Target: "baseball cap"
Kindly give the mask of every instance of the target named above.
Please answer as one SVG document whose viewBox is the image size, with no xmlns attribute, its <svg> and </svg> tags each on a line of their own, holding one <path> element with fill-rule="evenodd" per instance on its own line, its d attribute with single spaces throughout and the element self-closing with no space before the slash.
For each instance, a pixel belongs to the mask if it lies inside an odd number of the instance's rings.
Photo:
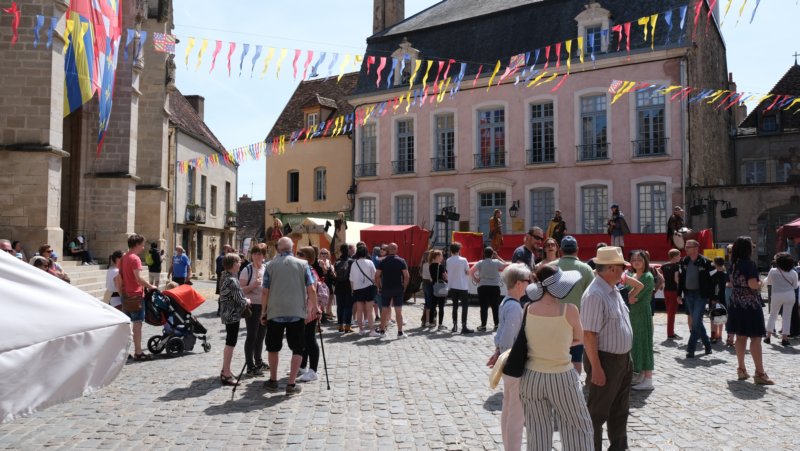
<svg viewBox="0 0 800 451">
<path fill-rule="evenodd" d="M 576 239 L 573 236 L 569 235 L 563 238 L 561 242 L 561 249 L 566 252 L 575 252 L 578 248 L 578 244 Z"/>
</svg>

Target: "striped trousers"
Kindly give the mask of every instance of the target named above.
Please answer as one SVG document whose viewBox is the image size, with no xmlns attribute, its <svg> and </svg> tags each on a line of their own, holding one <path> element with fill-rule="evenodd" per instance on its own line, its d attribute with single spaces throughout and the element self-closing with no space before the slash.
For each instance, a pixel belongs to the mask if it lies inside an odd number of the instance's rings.
<svg viewBox="0 0 800 451">
<path fill-rule="evenodd" d="M 523 405 L 527 435 L 528 450 L 544 451 L 552 449 L 554 419 L 558 420 L 563 450 L 574 451 L 593 450 L 593 426 L 581 388 L 579 376 L 573 367 L 569 371 L 558 373 L 542 373 L 526 369 L 521 379 L 520 388 L 520 395 Z"/>
</svg>

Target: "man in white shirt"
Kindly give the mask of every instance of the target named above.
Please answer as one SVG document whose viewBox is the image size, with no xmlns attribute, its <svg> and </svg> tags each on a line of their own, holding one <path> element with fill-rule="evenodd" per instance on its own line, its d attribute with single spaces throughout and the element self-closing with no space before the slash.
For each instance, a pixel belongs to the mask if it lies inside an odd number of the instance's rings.
<svg viewBox="0 0 800 451">
<path fill-rule="evenodd" d="M 467 327 L 468 307 L 469 296 L 468 289 L 468 281 L 469 265 L 465 258 L 460 256 L 460 251 L 462 247 L 461 243 L 457 242 L 453 242 L 450 246 L 451 257 L 447 258 L 446 265 L 449 293 L 453 303 L 452 317 L 453 321 L 452 333 L 457 333 L 457 327 L 459 301 L 461 302 L 462 310 L 461 320 L 462 326 L 462 334 L 466 334 L 475 332 Z"/>
</svg>

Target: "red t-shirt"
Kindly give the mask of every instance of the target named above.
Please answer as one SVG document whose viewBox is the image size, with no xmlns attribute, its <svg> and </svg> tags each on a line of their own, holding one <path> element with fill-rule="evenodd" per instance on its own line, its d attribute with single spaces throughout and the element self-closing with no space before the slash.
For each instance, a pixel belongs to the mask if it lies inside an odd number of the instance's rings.
<svg viewBox="0 0 800 451">
<path fill-rule="evenodd" d="M 123 283 L 124 294 L 144 296 L 144 291 L 138 280 L 137 274 L 139 274 L 142 268 L 142 264 L 138 255 L 128 252 L 123 256 L 120 271 Z"/>
</svg>

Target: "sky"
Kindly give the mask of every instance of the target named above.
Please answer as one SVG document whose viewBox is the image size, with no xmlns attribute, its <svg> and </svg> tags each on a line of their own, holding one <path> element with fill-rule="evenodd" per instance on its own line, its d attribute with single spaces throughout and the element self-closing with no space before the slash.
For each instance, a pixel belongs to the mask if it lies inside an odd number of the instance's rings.
<svg viewBox="0 0 800 451">
<path fill-rule="evenodd" d="M 251 79 L 250 63 L 256 46 L 271 47 L 344 53 L 363 54 L 368 36 L 372 34 L 372 14 L 373 0 L 308 0 L 296 1 L 274 0 L 232 0 L 224 3 L 210 0 L 174 0 L 174 32 L 181 40 L 176 53 L 178 89 L 185 95 L 202 95 L 205 99 L 205 121 L 227 149 L 262 141 L 274 124 L 299 82 L 291 78 L 291 54 L 284 62 L 280 77 L 276 78 L 273 64 L 265 78 L 260 78 L 264 55 L 256 64 L 256 70 Z M 722 28 L 727 51 L 728 67 L 740 91 L 767 93 L 795 61 L 794 53 L 800 53 L 800 44 L 793 45 L 790 32 L 795 26 L 800 8 L 797 0 L 762 0 L 751 25 L 750 20 L 756 0 L 748 1 L 741 19 L 737 22 L 739 9 L 745 0 L 734 0 Z M 239 170 L 238 196 L 245 194 L 257 200 L 264 199 L 266 170 L 264 160 L 243 162 Z M 439 2 L 434 0 L 405 0 L 406 18 Z M 227 46 L 230 41 L 239 43 L 232 61 L 232 77 L 227 75 Z M 200 68 L 196 71 L 196 55 L 203 37 L 210 41 Z M 209 73 L 215 39 L 224 42 L 213 73 Z M 239 48 L 243 42 L 252 45 L 239 77 Z M 197 37 L 197 43 L 191 53 L 188 69 L 185 63 L 187 37 Z M 723 10 L 728 0 L 719 0 Z M 351 64 L 348 71 L 356 70 Z"/>
</svg>

